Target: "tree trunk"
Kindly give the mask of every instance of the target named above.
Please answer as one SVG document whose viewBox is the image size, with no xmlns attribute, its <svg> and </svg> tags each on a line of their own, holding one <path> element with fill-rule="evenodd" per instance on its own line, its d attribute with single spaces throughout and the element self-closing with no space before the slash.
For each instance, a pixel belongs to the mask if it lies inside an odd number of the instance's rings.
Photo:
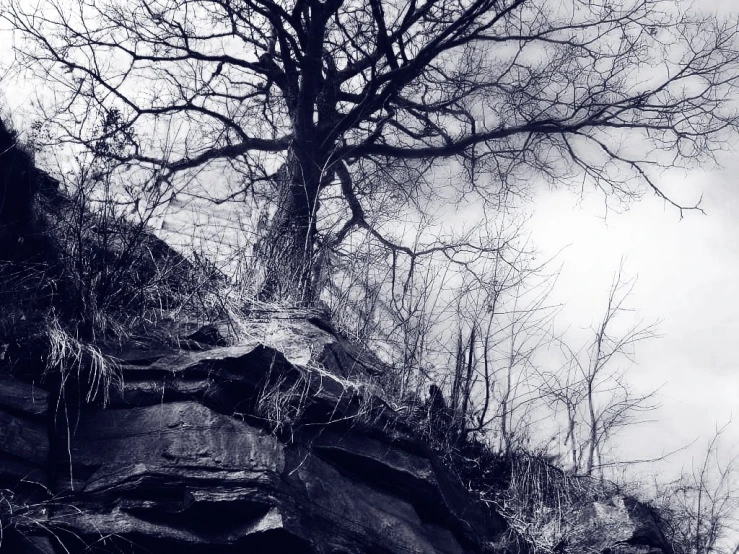
<svg viewBox="0 0 739 554">
<path fill-rule="evenodd" d="M 312 305 L 317 301 L 320 292 L 315 274 L 317 268 L 316 236 L 317 232 L 316 219 L 321 175 L 311 169 L 312 162 L 306 163 L 294 152 L 290 152 L 276 184 L 279 197 L 276 206 L 276 212 L 265 235 L 259 238 L 254 252 L 265 274 L 259 296 L 262 301 L 287 302 L 299 305 Z"/>
<path fill-rule="evenodd" d="M 337 80 L 324 77 L 326 71 L 335 72 L 335 66 L 324 67 L 326 56 L 324 48 L 327 21 L 333 12 L 319 2 L 308 9 L 310 16 L 305 21 L 305 38 L 304 51 L 298 63 L 299 73 L 285 68 L 280 80 L 293 130 L 293 139 L 277 183 L 278 195 L 277 210 L 266 236 L 260 238 L 257 253 L 265 270 L 264 280 L 260 296 L 265 299 L 310 306 L 318 300 L 320 295 L 320 261 L 316 222 L 321 188 L 331 181 L 332 173 L 329 162 L 334 149 L 335 139 L 330 137 L 340 117 L 337 109 L 339 88 Z"/>
<path fill-rule="evenodd" d="M 590 434 L 588 448 L 588 455 L 586 467 L 586 475 L 591 477 L 594 465 L 594 460 L 597 444 L 598 435 L 597 434 L 598 418 L 595 411 L 593 394 L 594 395 L 592 376 L 588 381 L 588 387 L 587 391 L 589 416 L 590 420 Z"/>
</svg>

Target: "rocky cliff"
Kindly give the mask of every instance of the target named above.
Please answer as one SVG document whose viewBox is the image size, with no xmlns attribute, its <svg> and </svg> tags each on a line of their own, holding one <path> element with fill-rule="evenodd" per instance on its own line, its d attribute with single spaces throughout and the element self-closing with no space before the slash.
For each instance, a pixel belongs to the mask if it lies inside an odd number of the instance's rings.
<svg viewBox="0 0 739 554">
<path fill-rule="evenodd" d="M 643 505 L 621 497 L 585 500 L 562 518 L 553 506 L 522 503 L 514 512 L 494 487 L 510 482 L 505 463 L 497 468 L 494 454 L 472 444 L 471 471 L 453 465 L 446 453 L 433 449 L 418 428 L 433 421 L 434 399 L 415 399 L 414 407 L 396 405 L 386 390 L 383 365 L 336 332 L 322 314 L 294 311 L 263 313 L 235 322 L 197 327 L 169 320 L 143 333 L 110 340 L 133 307 L 144 313 L 151 302 L 161 311 L 170 298 L 190 295 L 179 273 L 189 262 L 143 230 L 115 220 L 117 241 L 135 246 L 111 255 L 98 236 L 96 218 L 82 206 L 75 212 L 90 220 L 72 251 L 65 233 L 71 202 L 50 178 L 34 169 L 31 157 L 17 148 L 14 135 L 0 126 L 0 285 L 0 554 L 148 553 L 225 554 L 248 552 L 343 553 L 470 553 L 497 552 L 557 554 L 586 552 L 671 554 L 655 516 Z M 71 253 L 92 267 L 89 275 L 64 266 Z M 152 279 L 169 292 L 148 297 L 146 284 Z M 101 326 L 95 319 L 115 312 L 119 323 Z M 107 342 L 90 339 L 103 326 Z M 114 279 L 116 296 L 102 285 Z M 110 264 L 99 273 L 94 264 Z M 540 511 L 557 515 L 543 519 Z"/>
<path fill-rule="evenodd" d="M 8 353 L 0 394 L 0 471 L 9 494 L 4 498 L 7 515 L 16 510 L 13 527 L 19 537 L 6 539 L 5 548 L 21 536 L 38 537 L 40 551 L 55 551 L 166 552 L 305 552 L 336 553 L 391 552 L 446 553 L 479 552 L 496 541 L 506 528 L 503 518 L 467 492 L 385 402 L 372 382 L 370 367 L 325 325 L 316 325 L 305 318 L 273 318 L 249 322 L 252 340 L 230 346 L 217 346 L 217 331 L 181 339 L 179 349 L 143 339 L 106 354 L 117 361 L 117 376 L 106 407 L 83 393 L 94 373 L 69 374 L 64 384 L 21 369 Z M 63 395 L 51 388 L 62 385 Z"/>
<path fill-rule="evenodd" d="M 385 399 L 374 378 L 381 370 L 376 361 L 365 358 L 321 319 L 282 313 L 242 323 L 241 335 L 248 338 L 228 347 L 215 325 L 190 333 L 172 334 L 167 342 L 142 337 L 104 352 L 116 365 L 44 376 L 43 361 L 13 348 L 4 352 L 0 385 L 0 515 L 4 530 L 2 551 L 23 553 L 148 552 L 184 554 L 254 552 L 358 553 L 448 553 L 531 550 L 528 546 L 506 539 L 505 519 L 466 488 Z M 622 502 L 587 506 L 571 531 L 590 552 L 668 552 L 659 530 L 648 528 L 649 517 L 639 516 L 637 524 Z M 94 381 L 111 382 L 107 400 Z"/>
</svg>

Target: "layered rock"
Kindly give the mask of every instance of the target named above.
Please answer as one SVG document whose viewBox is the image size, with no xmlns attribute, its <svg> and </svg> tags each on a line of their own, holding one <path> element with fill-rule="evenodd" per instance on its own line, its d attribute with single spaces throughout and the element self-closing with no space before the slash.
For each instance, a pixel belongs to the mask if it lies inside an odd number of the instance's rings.
<svg viewBox="0 0 739 554">
<path fill-rule="evenodd" d="M 339 553 L 391 552 L 446 553 L 481 552 L 504 532 L 506 522 L 465 490 L 383 400 L 369 375 L 368 363 L 346 347 L 329 326 L 300 319 L 271 319 L 249 322 L 249 339 L 236 346 L 210 346 L 194 337 L 181 341 L 187 350 L 146 343 L 116 351 L 123 386 L 113 391 L 107 407 L 77 401 L 72 378 L 67 382 L 64 397 L 6 376 L 0 397 L 0 449 L 10 461 L 1 469 L 8 481 L 30 475 L 51 491 L 25 523 L 15 525 L 21 537 L 49 537 L 71 552 L 93 551 L 130 552 L 226 553 L 264 551 Z M 49 542 L 24 544 L 31 551 L 43 552 Z"/>
<path fill-rule="evenodd" d="M 105 406 L 88 398 L 90 373 L 55 375 L 33 368 L 34 357 L 0 360 L 0 524 L 4 527 L 0 553 L 47 554 L 94 552 L 208 554 L 247 552 L 344 553 L 418 553 L 529 552 L 531 546 L 511 538 L 505 520 L 466 489 L 388 403 L 375 377 L 383 372 L 381 363 L 356 350 L 325 322 L 307 315 L 270 315 L 241 323 L 239 344 L 224 347 L 226 328 L 215 326 L 197 329 L 171 324 L 168 343 L 141 338 L 106 353 L 117 360 L 115 386 Z M 559 553 L 600 552 L 604 554 L 670 554 L 670 548 L 660 530 L 658 519 L 646 506 L 624 496 L 582 505 L 550 538 L 567 537 L 553 549 Z"/>
<path fill-rule="evenodd" d="M 661 530 L 658 515 L 646 505 L 626 496 L 618 495 L 607 499 L 590 503 L 574 516 L 569 524 L 567 531 L 571 544 L 570 551 L 574 545 L 578 551 L 594 551 L 606 554 L 671 554 L 672 548 Z"/>
</svg>

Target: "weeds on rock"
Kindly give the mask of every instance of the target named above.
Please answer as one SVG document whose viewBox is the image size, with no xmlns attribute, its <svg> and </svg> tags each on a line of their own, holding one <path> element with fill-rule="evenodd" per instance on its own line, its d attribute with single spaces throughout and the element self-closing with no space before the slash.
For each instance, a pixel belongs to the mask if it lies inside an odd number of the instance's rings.
<svg viewBox="0 0 739 554">
<path fill-rule="evenodd" d="M 255 410 L 256 416 L 264 420 L 271 429 L 276 433 L 289 429 L 298 423 L 305 409 L 307 400 L 311 391 L 310 378 L 297 368 L 287 373 L 281 371 L 273 361 L 266 376 L 262 387 L 257 394 L 257 400 Z"/>
<path fill-rule="evenodd" d="M 113 358 L 104 355 L 99 348 L 91 344 L 83 342 L 72 336 L 61 325 L 57 317 L 51 317 L 47 324 L 44 334 L 48 344 L 48 351 L 46 356 L 44 376 L 48 376 L 52 372 L 59 372 L 61 387 L 65 386 L 70 376 L 74 375 L 80 383 L 84 380 L 84 397 L 87 404 L 96 400 L 101 401 L 103 406 L 108 404 L 110 396 L 110 391 L 113 386 L 122 387 L 122 378 L 119 367 Z"/>
</svg>

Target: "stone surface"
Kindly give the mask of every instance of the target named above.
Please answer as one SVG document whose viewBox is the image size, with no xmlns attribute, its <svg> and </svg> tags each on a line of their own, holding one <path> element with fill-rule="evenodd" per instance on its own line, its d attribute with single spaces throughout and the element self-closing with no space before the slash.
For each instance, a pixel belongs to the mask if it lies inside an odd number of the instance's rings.
<svg viewBox="0 0 739 554">
<path fill-rule="evenodd" d="M 0 452 L 14 458 L 37 465 L 42 465 L 47 463 L 49 451 L 47 429 L 45 424 L 8 413 L 0 410 Z"/>
<path fill-rule="evenodd" d="M 219 414 L 196 402 L 171 402 L 143 408 L 101 410 L 84 414 L 75 430 L 72 445 L 73 464 L 85 467 L 110 467 L 112 463 L 133 464 L 156 464 L 179 465 L 191 468 L 203 467 L 215 469 L 224 467 L 235 468 L 248 468 L 253 471 L 281 471 L 281 451 L 276 439 L 236 419 Z"/>
<path fill-rule="evenodd" d="M 0 378 L 0 487 L 17 483 L 27 503 L 36 506 L 19 525 L 10 528 L 0 551 L 49 554 L 118 553 L 235 554 L 245 552 L 275 552 L 331 554 L 399 553 L 440 554 L 483 553 L 506 531 L 506 521 L 467 490 L 384 400 L 375 378 L 383 368 L 367 369 L 372 361 L 351 349 L 340 335 L 322 321 L 284 318 L 273 321 L 259 319 L 242 325 L 246 331 L 237 345 L 217 346 L 222 334 L 188 329 L 182 349 L 162 342 L 138 340 L 134 346 L 107 352 L 118 359 L 122 381 L 106 407 L 78 400 L 64 404 L 36 385 L 6 376 Z M 607 554 L 670 554 L 656 523 L 642 505 L 622 498 L 585 506 L 566 532 L 575 541 L 561 547 L 562 552 L 592 551 Z"/>
<path fill-rule="evenodd" d="M 0 489 L 20 481 L 41 482 L 46 478 L 45 474 L 50 451 L 47 425 L 48 393 L 39 387 L 13 378 L 3 374 L 0 378 Z"/>
<path fill-rule="evenodd" d="M 567 552 L 601 552 L 605 554 L 668 554 L 672 552 L 669 543 L 660 529 L 656 515 L 649 507 L 630 497 L 617 495 L 606 500 L 593 502 L 585 506 L 571 518 L 564 533 L 569 539 L 563 550 Z"/>
<path fill-rule="evenodd" d="M 46 414 L 48 401 L 48 393 L 42 388 L 19 381 L 8 376 L 4 376 L 0 375 L 0 409 L 6 410 L 31 416 L 37 416 L 42 419 Z"/>
<path fill-rule="evenodd" d="M 63 545 L 75 554 L 91 543 L 101 552 L 233 553 L 255 551 L 323 553 L 449 553 L 482 552 L 482 543 L 494 541 L 504 530 L 506 522 L 467 492 L 381 398 L 381 392 L 358 354 L 347 351 L 339 335 L 324 324 L 288 319 L 275 322 L 253 321 L 239 345 L 219 346 L 198 340 L 202 348 L 177 348 L 160 344 L 111 352 L 119 361 L 123 385 L 112 393 L 108 407 L 81 404 L 68 409 L 69 428 L 57 421 L 52 448 L 31 453 L 26 445 L 34 433 L 45 434 L 46 428 L 27 427 L 22 433 L 0 435 L 0 446 L 38 462 L 51 458 L 51 490 L 69 501 L 48 511 L 46 524 L 68 538 Z M 19 410 L 29 411 L 25 388 L 16 403 Z M 189 337 L 203 337 L 190 330 Z"/>
</svg>

